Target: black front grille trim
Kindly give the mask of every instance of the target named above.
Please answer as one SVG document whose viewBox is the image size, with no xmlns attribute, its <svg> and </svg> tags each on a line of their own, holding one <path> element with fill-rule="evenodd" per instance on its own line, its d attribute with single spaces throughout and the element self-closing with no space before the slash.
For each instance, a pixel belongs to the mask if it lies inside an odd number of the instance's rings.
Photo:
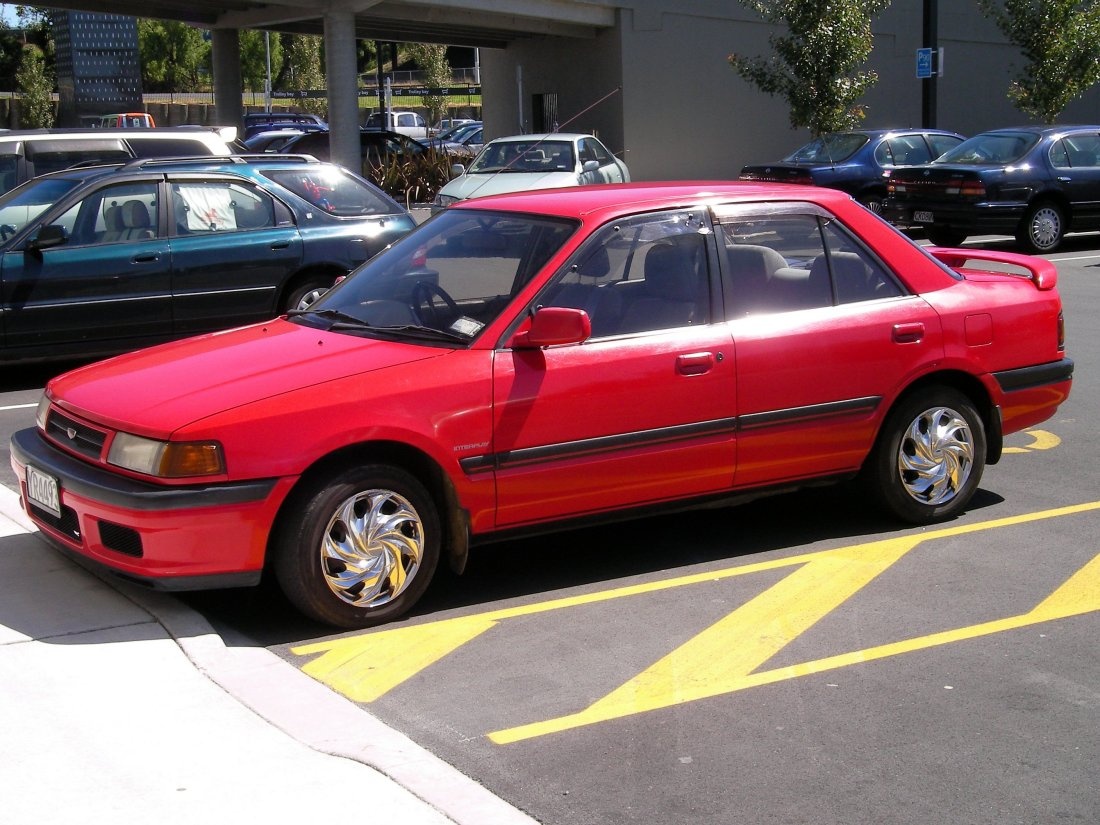
<svg viewBox="0 0 1100 825">
<path fill-rule="evenodd" d="M 45 435 L 60 446 L 96 461 L 100 461 L 108 433 L 77 421 L 52 407 L 46 420 Z"/>
</svg>

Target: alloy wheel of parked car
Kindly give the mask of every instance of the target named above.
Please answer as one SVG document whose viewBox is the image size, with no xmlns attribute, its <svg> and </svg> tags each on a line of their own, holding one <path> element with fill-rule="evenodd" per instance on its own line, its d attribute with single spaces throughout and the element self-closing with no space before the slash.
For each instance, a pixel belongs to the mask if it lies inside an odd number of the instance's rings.
<svg viewBox="0 0 1100 825">
<path fill-rule="evenodd" d="M 322 278 L 314 278 L 293 289 L 288 296 L 282 309 L 283 313 L 293 310 L 302 310 L 306 309 L 326 293 L 333 285 L 334 279 L 330 276 Z"/>
<path fill-rule="evenodd" d="M 1034 253 L 1043 253 L 1052 251 L 1059 246 L 1064 236 L 1064 219 L 1061 209 L 1054 203 L 1046 201 L 1032 205 L 1028 210 L 1017 234 L 1017 241 L 1026 251 Z"/>
<path fill-rule="evenodd" d="M 436 506 L 419 480 L 399 468 L 382 465 L 367 465 L 350 468 L 330 480 L 316 483 L 300 498 L 288 506 L 288 529 L 280 532 L 274 551 L 275 574 L 285 594 L 303 613 L 324 622 L 343 627 L 365 627 L 393 619 L 407 611 L 424 593 L 437 567 L 441 547 L 440 524 Z"/>
<path fill-rule="evenodd" d="M 878 446 L 872 457 L 869 479 L 881 503 L 896 516 L 912 523 L 923 524 L 955 516 L 968 504 L 980 481 L 985 465 L 986 439 L 983 421 L 971 401 L 961 393 L 951 388 L 937 388 L 930 392 L 921 392 L 902 402 L 886 420 Z"/>
</svg>

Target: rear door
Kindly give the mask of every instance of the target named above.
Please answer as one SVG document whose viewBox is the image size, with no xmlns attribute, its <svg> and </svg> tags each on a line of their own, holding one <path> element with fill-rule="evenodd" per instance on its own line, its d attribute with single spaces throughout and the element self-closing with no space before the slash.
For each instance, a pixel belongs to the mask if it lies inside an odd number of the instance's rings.
<svg viewBox="0 0 1100 825">
<path fill-rule="evenodd" d="M 27 239 L 3 255 L 2 281 L 6 348 L 10 350 L 50 348 L 53 353 L 81 355 L 172 334 L 170 259 L 167 240 L 157 225 L 158 181 L 152 180 L 103 186 L 72 203 L 63 204 L 47 213 L 41 223 L 31 229 Z M 49 249 L 31 250 L 28 242 L 45 225 L 60 225 L 67 234 L 67 242 Z"/>
<path fill-rule="evenodd" d="M 724 207 L 718 216 L 724 256 L 722 279 L 726 313 L 737 353 L 738 435 L 737 486 L 756 485 L 857 470 L 871 445 L 884 410 L 903 384 L 933 361 L 942 360 L 943 346 L 938 314 L 920 297 L 909 293 L 898 279 L 831 214 L 812 204 L 775 205 L 766 214 L 751 206 Z"/>
<path fill-rule="evenodd" d="M 1048 156 L 1061 189 L 1072 204 L 1074 229 L 1092 228 L 1100 225 L 1100 133 L 1093 131 L 1070 133 L 1052 144 Z"/>
<path fill-rule="evenodd" d="M 244 179 L 168 175 L 168 201 L 175 327 L 176 332 L 191 334 L 274 317 L 278 314 L 282 287 L 301 265 L 304 247 L 289 207 Z"/>
</svg>

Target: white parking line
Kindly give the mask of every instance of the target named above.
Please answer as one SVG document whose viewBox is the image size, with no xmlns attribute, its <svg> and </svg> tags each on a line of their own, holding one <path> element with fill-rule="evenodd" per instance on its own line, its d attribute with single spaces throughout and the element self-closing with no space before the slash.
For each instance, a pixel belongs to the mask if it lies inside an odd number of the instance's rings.
<svg viewBox="0 0 1100 825">
<path fill-rule="evenodd" d="M 0 406 L 0 412 L 5 411 L 21 409 L 25 409 L 37 407 L 37 402 L 35 403 L 14 405 L 4 406 Z"/>
</svg>

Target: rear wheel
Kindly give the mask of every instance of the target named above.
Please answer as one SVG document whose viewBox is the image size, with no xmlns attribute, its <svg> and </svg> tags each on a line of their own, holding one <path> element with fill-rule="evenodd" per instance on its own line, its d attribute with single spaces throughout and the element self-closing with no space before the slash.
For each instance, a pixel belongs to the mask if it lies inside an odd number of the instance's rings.
<svg viewBox="0 0 1100 825">
<path fill-rule="evenodd" d="M 933 244 L 943 247 L 956 247 L 961 245 L 965 240 L 967 235 L 959 230 L 949 227 L 935 226 L 931 226 L 926 229 L 926 234 Z"/>
<path fill-rule="evenodd" d="M 409 610 L 425 592 L 438 564 L 441 545 L 440 519 L 433 498 L 416 478 L 400 468 L 384 465 L 366 465 L 349 468 L 329 479 L 316 482 L 289 506 L 290 517 L 282 524 L 273 546 L 273 564 L 278 583 L 291 602 L 307 616 L 340 627 L 360 629 L 397 618 Z"/>
<path fill-rule="evenodd" d="M 986 436 L 983 421 L 970 399 L 956 390 L 946 387 L 931 387 L 902 400 L 887 418 L 865 473 L 872 493 L 889 512 L 908 523 L 925 524 L 954 517 L 964 509 L 976 491 L 984 470 L 986 454 Z"/>
<path fill-rule="evenodd" d="M 1044 253 L 1053 251 L 1062 243 L 1065 231 L 1065 220 L 1061 207 L 1050 201 L 1043 201 L 1030 206 L 1016 233 L 1017 243 L 1026 251 L 1032 253 Z"/>
</svg>

